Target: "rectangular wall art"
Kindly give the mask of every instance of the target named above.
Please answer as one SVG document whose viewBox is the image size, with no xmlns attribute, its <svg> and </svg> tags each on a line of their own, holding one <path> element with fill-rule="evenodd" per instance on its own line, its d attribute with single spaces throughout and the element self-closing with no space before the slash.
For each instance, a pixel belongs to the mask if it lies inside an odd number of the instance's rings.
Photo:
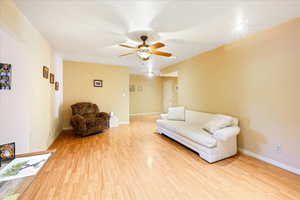
<svg viewBox="0 0 300 200">
<path fill-rule="evenodd" d="M 58 91 L 59 89 L 59 82 L 57 80 L 55 83 L 55 90 Z"/>
<path fill-rule="evenodd" d="M 0 90 L 10 90 L 11 88 L 11 81 L 12 71 L 11 66 L 10 64 L 0 63 Z"/>
<path fill-rule="evenodd" d="M 49 72 L 49 68 L 47 66 L 43 66 L 43 77 L 46 79 L 48 79 Z"/>
<path fill-rule="evenodd" d="M 142 85 L 138 85 L 137 90 L 138 92 L 142 92 L 143 90 L 143 86 Z"/>
<path fill-rule="evenodd" d="M 94 83 L 94 87 L 103 87 L 103 81 L 101 80 L 94 80 L 93 83 Z"/>
<path fill-rule="evenodd" d="M 50 84 L 54 84 L 55 77 L 54 74 L 50 73 Z"/>
<path fill-rule="evenodd" d="M 0 153 L 1 161 L 6 161 L 13 160 L 15 157 L 15 143 L 10 143 L 1 145 L 0 146 L 1 155 Z"/>
<path fill-rule="evenodd" d="M 131 92 L 135 92 L 135 85 L 130 85 L 129 88 L 130 93 Z"/>
</svg>

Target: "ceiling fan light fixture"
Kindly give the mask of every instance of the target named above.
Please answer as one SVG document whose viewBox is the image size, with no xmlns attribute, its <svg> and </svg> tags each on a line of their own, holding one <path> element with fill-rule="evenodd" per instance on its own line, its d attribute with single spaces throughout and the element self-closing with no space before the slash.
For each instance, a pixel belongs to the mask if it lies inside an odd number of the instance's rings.
<svg viewBox="0 0 300 200">
<path fill-rule="evenodd" d="M 120 46 L 127 48 L 133 49 L 137 50 L 134 52 L 144 61 L 148 61 L 152 54 L 154 54 L 155 55 L 169 57 L 173 55 L 170 53 L 159 51 L 156 50 L 165 46 L 165 44 L 161 42 L 158 42 L 150 45 L 146 44 L 146 39 L 147 41 L 148 37 L 149 36 L 143 35 L 139 38 L 144 42 L 142 44 L 136 47 L 130 45 L 124 44 L 120 44 Z M 133 54 L 131 53 L 127 54 L 119 55 L 122 56 Z"/>
<path fill-rule="evenodd" d="M 144 47 L 140 47 L 137 51 L 137 54 L 140 58 L 144 60 L 148 60 L 150 58 L 151 54 L 150 48 L 145 46 L 142 46 Z"/>
</svg>

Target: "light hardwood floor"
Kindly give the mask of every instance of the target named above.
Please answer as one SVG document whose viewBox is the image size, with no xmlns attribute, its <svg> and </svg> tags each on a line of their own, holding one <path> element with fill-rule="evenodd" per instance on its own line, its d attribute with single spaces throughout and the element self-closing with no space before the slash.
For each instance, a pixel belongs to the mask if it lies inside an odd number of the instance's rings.
<svg viewBox="0 0 300 200">
<path fill-rule="evenodd" d="M 74 137 L 71 131 L 63 133 L 49 149 L 56 149 L 56 153 L 23 196 L 22 200 L 45 200 L 49 199 L 68 200 L 100 199 L 105 200 L 234 200 L 283 200 L 287 199 L 300 200 L 300 176 L 288 172 L 245 155 L 239 155 L 213 164 L 209 164 L 203 160 L 195 153 L 180 145 L 164 136 L 155 133 L 155 116 L 132 118 L 130 126 L 123 125 L 117 128 L 113 128 L 101 134 L 82 138 Z"/>
</svg>

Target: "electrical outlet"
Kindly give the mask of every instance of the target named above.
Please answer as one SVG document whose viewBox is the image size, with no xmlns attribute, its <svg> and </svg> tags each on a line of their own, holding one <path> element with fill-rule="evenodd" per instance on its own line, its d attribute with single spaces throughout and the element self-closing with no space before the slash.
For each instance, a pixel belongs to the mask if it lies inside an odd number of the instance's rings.
<svg viewBox="0 0 300 200">
<path fill-rule="evenodd" d="M 276 146 L 276 152 L 279 153 L 281 152 L 281 145 L 279 144 L 277 145 Z"/>
</svg>

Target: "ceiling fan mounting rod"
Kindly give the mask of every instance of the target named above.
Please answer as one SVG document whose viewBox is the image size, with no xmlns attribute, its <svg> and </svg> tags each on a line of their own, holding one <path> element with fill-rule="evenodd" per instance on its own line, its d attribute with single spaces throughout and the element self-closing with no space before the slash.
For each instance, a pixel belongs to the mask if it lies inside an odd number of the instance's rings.
<svg viewBox="0 0 300 200">
<path fill-rule="evenodd" d="M 148 38 L 148 36 L 144 35 L 143 35 L 140 37 L 143 42 L 144 45 L 145 43 L 145 42 Z"/>
</svg>

